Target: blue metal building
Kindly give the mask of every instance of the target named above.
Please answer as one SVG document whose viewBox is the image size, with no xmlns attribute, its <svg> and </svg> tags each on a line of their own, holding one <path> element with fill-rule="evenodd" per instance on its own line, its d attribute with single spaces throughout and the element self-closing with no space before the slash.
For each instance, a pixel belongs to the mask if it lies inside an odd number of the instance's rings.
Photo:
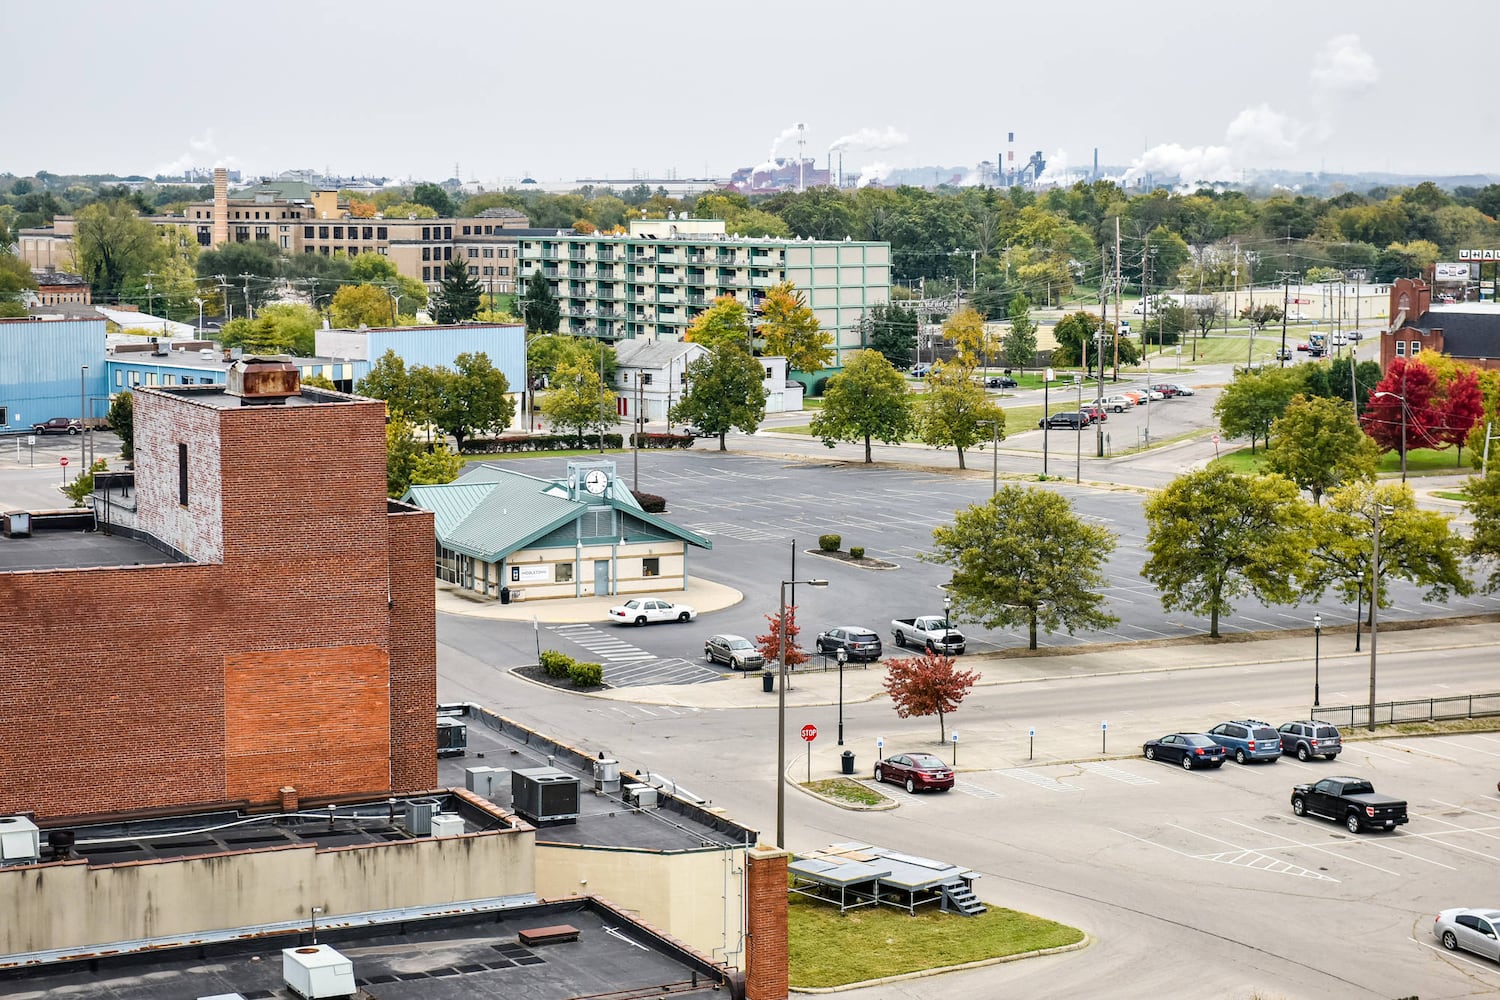
<svg viewBox="0 0 1500 1000">
<path fill-rule="evenodd" d="M 59 320 L 0 319 L 0 432 L 23 430 L 54 417 L 102 418 L 108 408 L 105 365 L 105 319 Z"/>
</svg>

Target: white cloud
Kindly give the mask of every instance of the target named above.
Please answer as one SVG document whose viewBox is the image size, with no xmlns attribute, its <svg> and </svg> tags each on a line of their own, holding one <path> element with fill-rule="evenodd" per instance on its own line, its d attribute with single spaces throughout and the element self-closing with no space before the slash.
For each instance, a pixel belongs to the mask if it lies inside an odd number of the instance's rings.
<svg viewBox="0 0 1500 1000">
<path fill-rule="evenodd" d="M 1345 34 L 1329 39 L 1318 53 L 1310 73 L 1310 80 L 1316 88 L 1333 93 L 1349 93 L 1368 88 L 1380 78 L 1373 56 L 1363 46 L 1358 35 Z"/>
</svg>

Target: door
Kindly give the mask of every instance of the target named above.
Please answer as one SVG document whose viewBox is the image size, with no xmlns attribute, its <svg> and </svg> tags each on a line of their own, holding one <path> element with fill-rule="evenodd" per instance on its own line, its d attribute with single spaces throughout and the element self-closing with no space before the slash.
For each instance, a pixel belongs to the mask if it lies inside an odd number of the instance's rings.
<svg viewBox="0 0 1500 1000">
<path fill-rule="evenodd" d="M 595 560 L 594 565 L 594 596 L 604 596 L 609 594 L 609 560 Z"/>
</svg>

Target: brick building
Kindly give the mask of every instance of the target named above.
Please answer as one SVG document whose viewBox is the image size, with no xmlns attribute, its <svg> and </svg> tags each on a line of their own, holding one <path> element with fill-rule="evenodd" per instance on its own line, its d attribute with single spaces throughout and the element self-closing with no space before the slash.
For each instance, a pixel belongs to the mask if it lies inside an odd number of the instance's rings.
<svg viewBox="0 0 1500 1000">
<path fill-rule="evenodd" d="M 1396 358 L 1410 358 L 1425 350 L 1435 351 L 1479 368 L 1500 369 L 1500 304 L 1471 302 L 1433 306 L 1431 287 L 1421 279 L 1403 279 L 1393 282 L 1390 291 L 1390 329 L 1382 335 L 1380 361 L 1383 370 Z"/>
<path fill-rule="evenodd" d="M 436 785 L 432 515 L 386 499 L 384 403 L 300 386 L 290 364 L 237 361 L 230 385 L 136 389 L 134 488 L 95 496 L 102 532 L 33 531 L 31 537 L 0 537 L 0 606 L 11 609 L 0 654 L 0 814 L 29 810 L 44 818 L 163 808 L 277 802 L 285 786 L 304 798 L 426 790 Z"/>
</svg>

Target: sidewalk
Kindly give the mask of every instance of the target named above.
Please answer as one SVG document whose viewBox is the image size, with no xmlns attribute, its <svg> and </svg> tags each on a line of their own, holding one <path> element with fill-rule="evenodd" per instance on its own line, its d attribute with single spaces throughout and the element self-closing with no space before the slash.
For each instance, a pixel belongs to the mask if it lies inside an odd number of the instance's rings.
<svg viewBox="0 0 1500 1000">
<path fill-rule="evenodd" d="M 981 675 L 970 699 L 984 696 L 986 688 L 1070 679 L 1146 674 L 1311 660 L 1307 635 L 1293 634 L 1245 642 L 1218 643 L 1196 642 L 1136 643 L 1088 647 L 1078 652 L 1037 656 L 981 654 L 961 657 L 962 666 Z M 1174 730 L 1183 723 L 1175 714 L 1158 718 L 1052 720 L 1050 731 L 1037 735 L 1033 755 L 1026 720 L 978 731 L 965 725 L 962 708 L 946 722 L 948 730 L 960 729 L 957 770 L 983 770 L 1138 755 L 1143 739 Z M 789 756 L 796 762 L 789 772 L 806 779 L 805 746 L 796 737 L 801 724 L 810 721 L 820 728 L 811 753 L 813 778 L 838 775 L 841 753 L 848 749 L 856 754 L 856 776 L 867 778 L 877 758 L 875 740 L 866 723 L 852 738 L 846 727 L 846 746 L 837 746 L 833 707 L 838 704 L 839 672 L 820 670 L 820 656 L 794 672 L 786 694 Z M 713 709 L 777 708 L 777 694 L 764 692 L 759 671 L 717 682 L 691 685 L 634 687 L 605 691 L 591 697 L 627 703 Z M 1380 651 L 1387 655 L 1500 645 L 1499 622 L 1381 632 Z M 845 706 L 884 698 L 884 670 L 878 664 L 845 667 L 843 681 Z M 931 739 L 887 740 L 882 754 L 924 749 L 952 761 L 953 744 L 938 747 L 936 718 L 918 721 L 931 724 Z M 1277 719 L 1305 717 L 1309 707 L 1304 700 L 1256 707 L 1258 712 Z M 891 712 L 891 730 L 911 730 L 912 720 L 900 721 Z M 1348 655 L 1368 659 L 1368 653 L 1324 653 L 1324 661 Z M 1101 721 L 1111 721 L 1105 753 Z"/>
<path fill-rule="evenodd" d="M 544 624 L 605 624 L 608 609 L 631 599 L 650 597 L 687 605 L 700 614 L 722 610 L 737 604 L 744 598 L 742 593 L 730 587 L 699 578 L 690 578 L 687 589 L 645 593 L 616 594 L 611 596 L 512 602 L 505 604 L 438 580 L 436 586 L 436 610 L 440 613 L 507 622 L 538 622 Z"/>
</svg>

